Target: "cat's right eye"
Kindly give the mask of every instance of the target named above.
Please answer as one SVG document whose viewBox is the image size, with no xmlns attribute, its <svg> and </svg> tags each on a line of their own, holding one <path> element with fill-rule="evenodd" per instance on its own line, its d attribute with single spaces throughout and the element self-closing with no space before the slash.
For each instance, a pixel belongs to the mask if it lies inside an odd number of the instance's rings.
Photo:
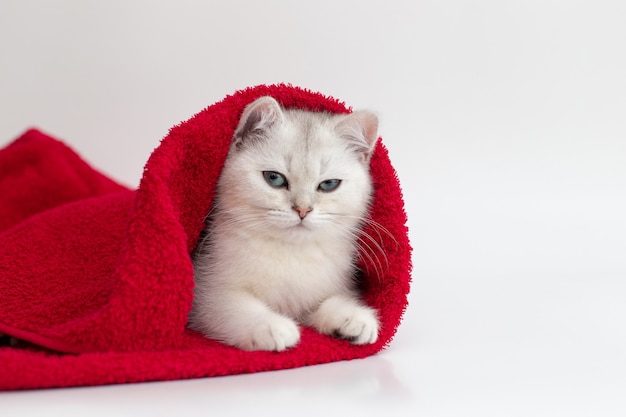
<svg viewBox="0 0 626 417">
<path fill-rule="evenodd" d="M 263 175 L 266 182 L 271 186 L 275 188 L 288 188 L 288 183 L 286 178 L 283 174 L 273 171 L 263 171 Z"/>
</svg>

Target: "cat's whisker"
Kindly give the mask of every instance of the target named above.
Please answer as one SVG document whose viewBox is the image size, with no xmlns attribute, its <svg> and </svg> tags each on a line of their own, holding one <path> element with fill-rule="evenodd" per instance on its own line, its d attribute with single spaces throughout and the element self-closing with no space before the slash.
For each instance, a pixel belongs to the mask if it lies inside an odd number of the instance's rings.
<svg viewBox="0 0 626 417">
<path fill-rule="evenodd" d="M 359 241 L 366 245 L 376 257 L 378 263 L 382 270 L 383 266 L 378 255 L 379 253 L 385 261 L 385 269 L 389 269 L 389 264 L 387 256 L 385 251 L 380 243 L 374 239 L 371 235 L 366 232 L 362 232 L 359 237 Z M 366 241 L 371 242 L 372 246 L 366 243 Z"/>
<path fill-rule="evenodd" d="M 397 240 L 393 234 L 389 230 L 379 223 L 375 221 L 370 217 L 366 217 L 364 218 L 360 218 L 361 221 L 373 231 L 377 233 L 380 241 L 383 241 L 383 234 L 388 237 L 398 246 L 399 244 Z"/>
<path fill-rule="evenodd" d="M 382 279 L 384 270 L 389 268 L 388 258 L 380 242 L 364 230 L 356 226 L 351 228 L 338 229 L 338 231 L 345 235 L 353 241 L 356 247 L 358 256 L 374 269 L 374 271 L 378 279 Z M 383 267 L 383 259 L 385 265 Z"/>
<path fill-rule="evenodd" d="M 372 229 L 375 230 L 381 239 L 382 241 L 382 234 L 387 236 L 397 244 L 398 243 L 393 234 L 381 224 L 375 221 L 370 217 L 357 216 L 349 215 L 341 213 L 333 213 L 333 215 L 340 217 L 356 220 L 364 226 L 368 226 Z"/>
<path fill-rule="evenodd" d="M 225 213 L 214 207 L 212 210 L 211 216 L 207 220 L 207 226 L 215 222 L 219 222 L 226 228 L 245 228 L 248 230 L 257 230 L 261 229 L 269 224 L 268 220 L 247 214 L 248 213 L 242 214 Z M 210 249 L 210 243 L 216 230 L 210 227 L 206 227 L 195 252 L 200 253 L 207 253 Z"/>
<path fill-rule="evenodd" d="M 368 264 L 373 266 L 376 277 L 380 280 L 382 277 L 382 264 L 379 258 L 372 250 L 368 245 L 362 243 L 362 241 L 358 241 L 355 243 L 358 249 L 358 254 L 361 259 L 368 261 Z"/>
<path fill-rule="evenodd" d="M 398 242 L 392 233 L 379 223 L 368 217 L 364 217 L 344 215 L 339 215 L 342 217 L 357 220 L 364 226 L 356 229 L 356 233 L 354 235 L 360 240 L 365 239 L 373 244 L 379 253 L 383 256 L 388 267 L 388 262 L 385 249 L 383 248 L 385 240 L 383 235 L 389 237 L 398 246 Z M 368 231 L 368 230 L 377 234 L 378 239 L 374 238 Z"/>
<path fill-rule="evenodd" d="M 389 268 L 387 257 L 378 244 L 375 244 L 373 249 L 373 247 L 366 243 L 365 239 L 359 239 L 358 246 L 363 249 L 359 251 L 360 256 L 365 256 L 369 262 L 369 264 L 373 266 L 375 270 L 376 274 L 379 279 L 382 279 L 383 272 Z M 383 266 L 383 261 L 381 261 L 381 256 L 378 255 L 382 255 L 382 259 L 384 260 L 385 266 Z M 375 247 L 378 251 L 374 250 Z"/>
</svg>

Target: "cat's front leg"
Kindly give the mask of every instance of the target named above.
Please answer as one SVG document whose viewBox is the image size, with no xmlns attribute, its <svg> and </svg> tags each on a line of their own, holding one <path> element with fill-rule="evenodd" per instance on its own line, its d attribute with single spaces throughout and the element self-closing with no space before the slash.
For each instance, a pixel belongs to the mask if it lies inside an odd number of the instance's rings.
<svg viewBox="0 0 626 417">
<path fill-rule="evenodd" d="M 271 351 L 282 351 L 296 345 L 300 339 L 300 331 L 297 324 L 291 319 L 274 312 L 259 299 L 244 291 L 225 291 L 212 293 L 210 297 L 196 297 L 190 316 L 189 326 L 193 329 L 199 331 L 207 336 L 248 351 L 262 350 Z"/>
<path fill-rule="evenodd" d="M 253 351 L 256 350 L 283 351 L 296 345 L 300 339 L 300 332 L 298 326 L 293 320 L 275 313 L 269 312 L 262 317 L 258 317 L 255 323 L 250 329 L 250 333 L 241 338 L 236 344 L 240 348 Z"/>
<path fill-rule="evenodd" d="M 336 295 L 330 297 L 321 303 L 318 309 L 312 312 L 306 319 L 306 323 L 314 327 L 321 333 L 348 340 L 355 344 L 366 344 L 376 342 L 378 337 L 379 323 L 376 312 L 374 309 L 362 305 L 357 299 L 343 295 Z"/>
</svg>

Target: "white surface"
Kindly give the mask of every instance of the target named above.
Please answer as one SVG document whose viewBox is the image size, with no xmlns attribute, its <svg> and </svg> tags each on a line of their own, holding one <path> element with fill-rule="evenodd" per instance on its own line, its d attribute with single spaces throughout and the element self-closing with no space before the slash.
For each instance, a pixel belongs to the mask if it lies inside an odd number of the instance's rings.
<svg viewBox="0 0 626 417">
<path fill-rule="evenodd" d="M 411 305 L 391 347 L 378 356 L 359 361 L 255 375 L 165 383 L 0 394 L 1 415 L 96 416 L 226 415 L 243 409 L 250 415 L 340 415 L 501 416 L 626 416 L 626 198 L 626 3 L 619 1 L 338 1 L 292 2 L 196 1 L 1 1 L 0 10 L 0 145 L 5 145 L 31 124 L 63 139 L 107 174 L 135 186 L 150 152 L 173 125 L 240 88 L 261 83 L 288 82 L 338 97 L 353 106 L 377 109 L 383 120 L 381 132 L 403 185 L 415 260 Z"/>
</svg>

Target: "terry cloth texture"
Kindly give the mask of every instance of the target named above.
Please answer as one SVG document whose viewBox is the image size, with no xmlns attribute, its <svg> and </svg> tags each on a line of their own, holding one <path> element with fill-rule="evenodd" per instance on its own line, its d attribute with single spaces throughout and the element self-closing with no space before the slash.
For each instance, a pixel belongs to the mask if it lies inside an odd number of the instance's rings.
<svg viewBox="0 0 626 417">
<path fill-rule="evenodd" d="M 0 333 L 20 339 L 20 344 L 0 346 L 0 389 L 30 389 L 193 378 L 274 370 L 361 358 L 377 353 L 391 342 L 406 307 L 410 281 L 411 260 L 401 188 L 384 146 L 380 140 L 370 163 L 375 191 L 371 218 L 389 231 L 389 235 L 370 229 L 387 256 L 382 268 L 364 256 L 360 266 L 364 301 L 379 311 L 381 328 L 377 344 L 358 346 L 320 334 L 304 326 L 300 344 L 284 352 L 247 352 L 209 340 L 185 327 L 193 296 L 193 273 L 190 255 L 198 240 L 214 196 L 215 188 L 235 128 L 245 106 L 261 96 L 271 95 L 287 108 L 346 113 L 351 110 L 335 99 L 289 85 L 263 85 L 236 92 L 171 129 L 147 161 L 138 190 L 130 190 L 93 169 L 66 145 L 36 130 L 29 130 L 0 152 Z"/>
</svg>

